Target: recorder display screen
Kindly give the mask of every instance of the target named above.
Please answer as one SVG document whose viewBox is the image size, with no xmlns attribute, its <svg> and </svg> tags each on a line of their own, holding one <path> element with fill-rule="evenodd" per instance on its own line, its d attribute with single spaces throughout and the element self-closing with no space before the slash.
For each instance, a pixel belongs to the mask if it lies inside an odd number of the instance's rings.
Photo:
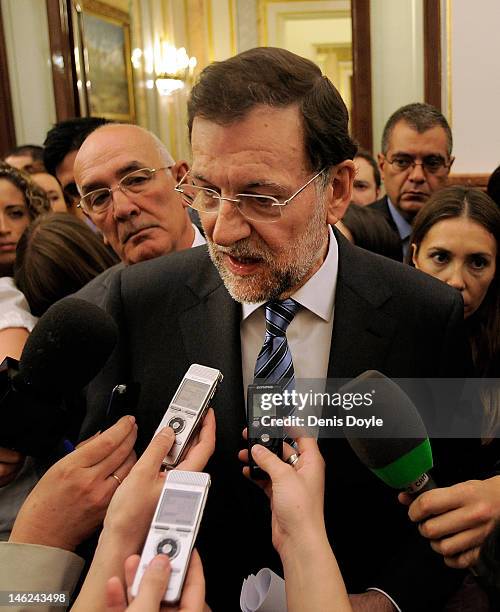
<svg viewBox="0 0 500 612">
<path fill-rule="evenodd" d="M 264 416 L 277 416 L 277 412 L 276 407 L 273 403 L 269 401 L 268 396 L 271 394 L 265 394 L 255 393 L 252 398 L 253 408 L 253 418 L 261 418 Z"/>
<path fill-rule="evenodd" d="M 173 401 L 174 404 L 182 406 L 182 407 L 195 410 L 200 408 L 210 388 L 210 385 L 189 379 L 184 379 Z"/>
<path fill-rule="evenodd" d="M 193 526 L 196 518 L 197 509 L 200 501 L 201 493 L 190 491 L 179 490 L 173 489 L 169 489 L 164 495 L 155 521 L 175 525 L 184 525 Z"/>
</svg>

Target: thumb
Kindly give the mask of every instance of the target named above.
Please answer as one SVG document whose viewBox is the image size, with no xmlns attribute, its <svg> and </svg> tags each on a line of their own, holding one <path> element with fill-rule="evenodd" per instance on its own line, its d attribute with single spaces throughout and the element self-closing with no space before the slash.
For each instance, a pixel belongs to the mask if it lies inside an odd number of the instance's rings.
<svg viewBox="0 0 500 612">
<path fill-rule="evenodd" d="M 169 558 L 165 554 L 161 554 L 154 557 L 146 569 L 142 578 L 139 588 L 138 596 L 135 600 L 138 610 L 158 610 L 163 597 L 166 591 L 171 572 L 171 567 Z"/>
<path fill-rule="evenodd" d="M 408 506 L 410 506 L 414 499 L 412 496 L 405 492 L 400 492 L 398 495 L 398 501 L 402 504 Z"/>
<path fill-rule="evenodd" d="M 255 444 L 251 450 L 252 456 L 259 467 L 260 467 L 267 472 L 273 481 L 280 478 L 281 475 L 287 473 L 289 466 L 285 463 L 273 453 L 263 446 L 259 444 Z"/>
<path fill-rule="evenodd" d="M 139 459 L 136 464 L 141 466 L 156 473 L 160 470 L 163 460 L 170 450 L 175 440 L 175 434 L 171 427 L 164 427 L 152 440 Z"/>
</svg>

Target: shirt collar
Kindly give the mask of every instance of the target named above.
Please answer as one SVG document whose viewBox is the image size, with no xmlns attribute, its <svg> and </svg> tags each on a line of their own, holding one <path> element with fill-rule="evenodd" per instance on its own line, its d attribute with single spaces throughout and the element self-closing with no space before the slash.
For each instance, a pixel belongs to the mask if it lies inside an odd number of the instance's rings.
<svg viewBox="0 0 500 612">
<path fill-rule="evenodd" d="M 194 231 L 194 239 L 192 244 L 191 247 L 192 248 L 206 244 L 206 241 L 199 229 L 195 224 L 192 224 Z"/>
<path fill-rule="evenodd" d="M 400 236 L 401 240 L 405 240 L 410 236 L 412 231 L 412 227 L 407 221 L 401 214 L 399 210 L 394 206 L 389 197 L 387 197 L 389 211 L 397 228 L 398 232 Z"/>
<path fill-rule="evenodd" d="M 327 255 L 321 266 L 312 277 L 291 296 L 295 300 L 305 308 L 326 321 L 331 319 L 333 311 L 338 269 L 338 245 L 331 227 L 329 225 L 329 242 Z M 248 303 L 244 302 L 242 305 L 242 320 L 244 320 L 266 302 L 254 303 Z M 325 287 L 330 289 L 325 291 Z"/>
</svg>

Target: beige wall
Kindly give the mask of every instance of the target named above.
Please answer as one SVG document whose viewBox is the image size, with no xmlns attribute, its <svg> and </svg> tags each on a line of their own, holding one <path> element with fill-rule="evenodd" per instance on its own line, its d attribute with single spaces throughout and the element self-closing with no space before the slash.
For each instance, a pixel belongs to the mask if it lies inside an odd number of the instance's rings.
<svg viewBox="0 0 500 612">
<path fill-rule="evenodd" d="M 500 127 L 497 115 L 500 104 L 500 83 L 498 64 L 500 53 L 500 0 L 488 0 L 472 3 L 468 0 L 441 0 L 443 72 L 442 86 L 443 110 L 451 121 L 455 139 L 456 172 L 489 172 L 500 163 Z M 342 9 L 349 6 L 348 0 L 302 0 L 291 2 L 268 0 L 107 0 L 122 9 L 130 8 L 132 18 L 133 46 L 152 47 L 157 40 L 165 39 L 178 47 L 185 46 L 189 54 L 197 57 L 200 69 L 212 60 L 221 60 L 264 41 L 270 44 L 281 44 L 284 39 L 297 51 L 306 54 L 312 40 L 305 29 L 307 21 L 283 22 L 280 14 L 308 9 Z M 423 0 L 371 0 L 372 87 L 374 151 L 379 151 L 381 133 L 388 116 L 402 104 L 423 100 Z M 41 0 L 0 0 L 2 4 L 17 139 L 18 143 L 30 142 L 41 143 L 55 118 L 45 2 Z M 156 132 L 178 158 L 190 158 L 186 129 L 186 90 L 164 99 L 153 89 L 147 89 L 146 82 L 155 78 L 143 68 L 135 72 L 138 122 Z M 316 27 L 316 39 L 326 42 L 333 25 L 328 21 Z M 348 21 L 341 26 L 340 37 L 348 38 Z"/>
<path fill-rule="evenodd" d="M 445 75 L 445 86 L 451 94 L 446 105 L 452 125 L 454 140 L 454 152 L 456 159 L 453 169 L 455 173 L 489 173 L 500 164 L 500 122 L 499 118 L 500 102 L 500 0 L 481 0 L 475 3 L 468 0 L 454 0 L 444 3 L 444 8 L 448 13 L 448 37 L 443 46 L 451 52 L 448 65 L 449 70 Z"/>
<path fill-rule="evenodd" d="M 56 120 L 51 68 L 47 18 L 45 2 L 38 0 L 1 0 L 2 11 L 8 60 L 8 66 L 17 144 L 42 144 L 47 131 Z"/>
</svg>

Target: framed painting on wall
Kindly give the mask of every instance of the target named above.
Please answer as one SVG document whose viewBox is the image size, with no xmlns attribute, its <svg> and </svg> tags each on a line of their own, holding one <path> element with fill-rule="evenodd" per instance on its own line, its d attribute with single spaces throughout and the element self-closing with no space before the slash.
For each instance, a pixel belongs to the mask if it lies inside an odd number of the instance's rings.
<svg viewBox="0 0 500 612">
<path fill-rule="evenodd" d="M 129 123 L 135 122 L 135 111 L 131 56 L 130 29 L 130 18 L 127 13 L 97 0 L 83 0 L 79 14 L 79 29 L 83 70 L 87 111 L 90 116 L 98 116 Z"/>
</svg>

